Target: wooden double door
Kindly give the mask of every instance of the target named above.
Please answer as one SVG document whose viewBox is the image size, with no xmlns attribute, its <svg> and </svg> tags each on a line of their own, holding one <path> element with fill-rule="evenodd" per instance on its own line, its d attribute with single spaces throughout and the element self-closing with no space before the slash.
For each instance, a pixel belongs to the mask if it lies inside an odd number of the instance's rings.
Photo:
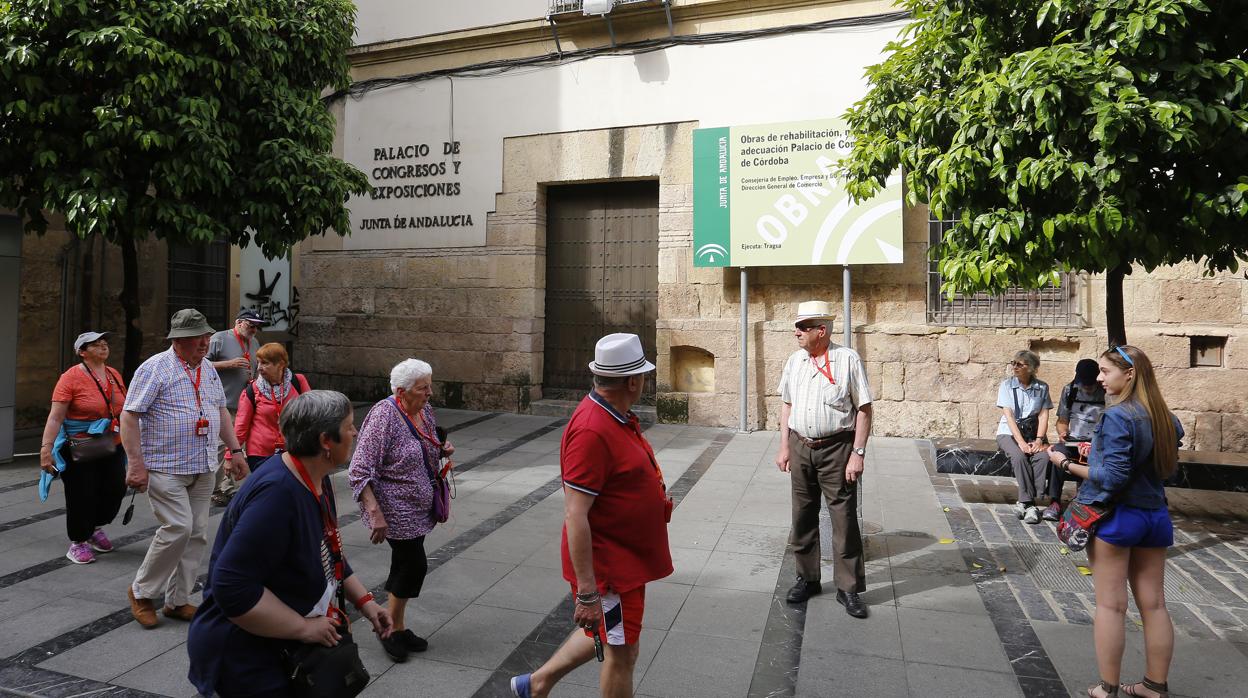
<svg viewBox="0 0 1248 698">
<path fill-rule="evenodd" d="M 658 295 L 658 181 L 634 181 L 550 187 L 547 194 L 546 283 L 543 394 L 548 399 L 579 399 L 591 385 L 587 364 L 594 359 L 594 346 L 599 338 L 609 333 L 624 332 L 638 334 L 648 359 L 655 359 Z M 655 392 L 654 381 L 649 379 L 643 401 L 652 404 Z"/>
</svg>

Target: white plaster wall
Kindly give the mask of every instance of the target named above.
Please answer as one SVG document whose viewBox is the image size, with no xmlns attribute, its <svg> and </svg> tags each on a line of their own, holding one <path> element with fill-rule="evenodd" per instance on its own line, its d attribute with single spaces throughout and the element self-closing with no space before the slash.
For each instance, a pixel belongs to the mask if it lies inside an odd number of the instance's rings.
<svg viewBox="0 0 1248 698">
<path fill-rule="evenodd" d="M 519 21 L 544 18 L 548 8 L 547 0 L 471 0 L 456 2 L 444 0 L 356 0 L 357 24 L 356 45 L 363 45 L 426 36 L 448 32 L 496 25 Z"/>
<path fill-rule="evenodd" d="M 428 158 L 401 161 L 423 163 L 457 159 L 462 162 L 461 195 L 452 197 L 371 200 L 366 197 L 351 199 L 352 234 L 343 241 L 345 249 L 384 249 L 485 244 L 485 213 L 493 209 L 493 196 L 501 190 L 503 138 L 514 136 L 695 120 L 705 127 L 837 117 L 865 94 L 864 68 L 881 61 L 885 45 L 896 38 L 904 23 L 890 25 L 789 35 L 719 45 L 681 46 L 638 56 L 614 56 L 540 69 L 526 69 L 486 78 L 455 78 L 453 84 L 446 78 L 367 93 L 362 99 L 347 98 L 344 122 L 344 157 L 372 177 L 374 148 L 427 142 L 432 150 Z M 472 215 L 473 226 L 411 230 L 361 230 L 362 220 L 437 215 Z M 442 157 L 442 142 L 460 141 L 460 157 Z M 454 179 L 448 176 L 373 184 L 421 183 Z M 691 148 L 691 142 L 671 146 Z"/>
</svg>

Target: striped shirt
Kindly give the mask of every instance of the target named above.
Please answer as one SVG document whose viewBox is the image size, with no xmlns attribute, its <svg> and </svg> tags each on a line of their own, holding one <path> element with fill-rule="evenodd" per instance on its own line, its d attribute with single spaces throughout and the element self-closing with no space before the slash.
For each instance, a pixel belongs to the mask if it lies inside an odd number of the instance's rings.
<svg viewBox="0 0 1248 698">
<path fill-rule="evenodd" d="M 806 438 L 815 439 L 854 429 L 857 409 L 873 401 L 862 361 L 857 353 L 849 348 L 831 344 L 825 357 L 831 369 L 832 381 L 823 372 L 825 355 L 813 359 L 805 350 L 799 349 L 788 358 L 784 367 L 779 388 L 782 402 L 792 405 L 787 428 Z"/>
<path fill-rule="evenodd" d="M 225 396 L 219 375 L 206 359 L 198 367 L 200 379 L 198 402 L 194 382 L 196 369 L 187 370 L 185 362 L 178 358 L 172 347 L 145 360 L 134 375 L 125 403 L 125 411 L 137 413 L 140 419 L 142 457 L 148 470 L 177 475 L 193 475 L 211 471 L 217 466 L 217 446 L 220 436 L 221 408 L 225 406 Z M 196 422 L 202 418 L 208 421 L 207 435 L 196 434 Z"/>
</svg>

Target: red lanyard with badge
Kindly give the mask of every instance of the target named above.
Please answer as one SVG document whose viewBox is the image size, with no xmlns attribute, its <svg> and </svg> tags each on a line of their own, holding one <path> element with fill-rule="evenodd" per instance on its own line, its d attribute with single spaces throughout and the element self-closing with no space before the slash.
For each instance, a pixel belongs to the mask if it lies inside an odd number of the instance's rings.
<svg viewBox="0 0 1248 698">
<path fill-rule="evenodd" d="M 275 404 L 275 423 L 280 424 L 281 413 L 284 407 L 290 400 L 291 395 L 294 391 L 291 386 L 286 386 L 279 399 L 277 389 L 270 384 L 271 393 L 267 397 Z M 280 452 L 285 450 L 285 443 L 283 435 L 279 429 L 274 442 L 276 452 Z M 255 390 L 253 381 L 253 391 L 260 394 L 262 398 L 266 396 L 263 390 Z M 291 382 L 296 381 L 298 377 L 292 376 Z"/>
<path fill-rule="evenodd" d="M 825 362 L 824 366 L 820 367 L 817 360 L 817 357 L 812 357 L 811 361 L 819 372 L 827 378 L 832 385 L 837 385 L 830 365 L 830 360 L 828 351 L 825 350 L 824 358 Z"/>
<path fill-rule="evenodd" d="M 235 327 L 232 331 L 235 338 L 239 345 L 242 357 L 246 359 L 248 363 L 247 373 L 249 377 L 251 374 L 251 355 L 249 349 L 249 343 L 244 340 Z"/>
<path fill-rule="evenodd" d="M 119 414 L 114 409 L 113 400 L 115 393 L 115 387 L 114 380 L 109 372 L 107 367 L 105 367 L 105 375 L 108 386 L 108 390 L 106 394 L 99 380 L 89 366 L 84 362 L 82 367 L 92 379 L 105 402 L 106 409 L 110 423 L 110 430 L 114 433 L 120 433 Z"/>
<path fill-rule="evenodd" d="M 195 426 L 195 435 L 202 436 L 209 436 L 210 422 L 203 412 L 200 388 L 202 377 L 202 363 L 195 368 L 195 377 L 191 379 L 191 370 L 189 364 L 184 362 L 183 367 L 187 377 L 194 389 L 199 417 Z"/>
<path fill-rule="evenodd" d="M 348 620 L 342 610 L 344 603 L 344 590 L 342 582 L 345 574 L 345 565 L 337 523 L 327 504 L 328 490 L 318 495 L 313 482 L 306 468 L 298 457 L 288 453 L 297 473 L 302 481 L 316 500 L 321 514 L 324 531 L 324 540 L 329 553 L 334 581 L 337 587 L 336 591 L 338 606 L 331 605 L 326 615 L 345 626 Z"/>
</svg>

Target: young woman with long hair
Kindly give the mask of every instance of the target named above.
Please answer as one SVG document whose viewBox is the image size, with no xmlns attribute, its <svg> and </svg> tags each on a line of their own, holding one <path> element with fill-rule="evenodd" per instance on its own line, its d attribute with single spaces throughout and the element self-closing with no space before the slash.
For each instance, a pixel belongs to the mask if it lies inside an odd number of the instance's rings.
<svg viewBox="0 0 1248 698">
<path fill-rule="evenodd" d="M 1167 548 L 1173 544 L 1173 529 L 1167 507 L 1163 481 L 1175 473 L 1183 430 L 1164 402 L 1150 359 L 1134 346 L 1116 346 L 1099 356 L 1099 377 L 1110 404 L 1096 429 L 1085 466 L 1076 463 L 1060 452 L 1049 451 L 1053 465 L 1084 479 L 1075 500 L 1085 504 L 1114 503 L 1113 511 L 1096 529 L 1094 538 L 1087 548 L 1092 567 L 1096 604 L 1094 636 L 1100 682 L 1086 690 L 1090 698 L 1104 698 L 1122 693 L 1145 698 L 1169 697 L 1167 681 L 1174 643 L 1173 626 L 1165 604 L 1164 577 Z M 1145 676 L 1141 682 L 1119 685 L 1125 634 L 1128 582 L 1143 620 L 1146 655 Z"/>
</svg>

